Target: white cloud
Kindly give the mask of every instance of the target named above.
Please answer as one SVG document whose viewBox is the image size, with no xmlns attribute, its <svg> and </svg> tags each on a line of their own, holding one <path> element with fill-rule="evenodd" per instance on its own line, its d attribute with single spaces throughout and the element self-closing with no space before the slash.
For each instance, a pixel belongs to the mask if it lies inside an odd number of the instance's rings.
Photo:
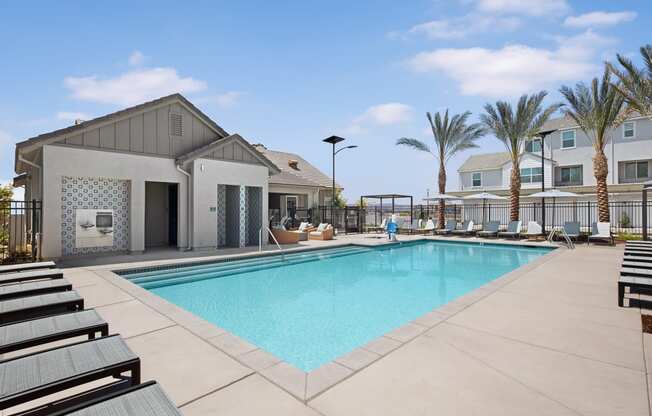
<svg viewBox="0 0 652 416">
<path fill-rule="evenodd" d="M 130 66 L 141 66 L 144 62 L 146 58 L 144 54 L 137 50 L 133 52 L 132 52 L 128 59 L 128 62 Z"/>
<path fill-rule="evenodd" d="M 199 97 L 194 99 L 193 101 L 199 104 L 206 103 L 213 103 L 222 108 L 231 108 L 235 106 L 238 102 L 246 93 L 238 91 L 231 91 L 219 94 L 214 96 L 204 97 Z"/>
<path fill-rule="evenodd" d="M 189 77 L 180 77 L 174 68 L 153 68 L 133 70 L 113 78 L 101 78 L 97 76 L 79 77 L 66 77 L 63 84 L 72 91 L 72 97 L 86 101 L 122 105 L 131 105 L 141 103 L 148 100 L 178 92 L 183 93 L 191 93 L 205 90 L 207 86 L 206 82 Z"/>
<path fill-rule="evenodd" d="M 85 113 L 81 112 L 68 112 L 64 111 L 62 112 L 58 112 L 56 115 L 57 119 L 67 121 L 83 120 L 86 121 L 92 119 L 92 117 Z"/>
<path fill-rule="evenodd" d="M 459 18 L 435 20 L 417 25 L 411 28 L 408 33 L 411 34 L 422 34 L 431 39 L 449 39 L 462 38 L 472 34 L 490 31 L 511 31 L 520 27 L 522 24 L 521 18 L 510 16 L 504 17 L 485 14 L 471 13 L 467 15 Z"/>
<path fill-rule="evenodd" d="M 637 18 L 637 13 L 632 11 L 614 12 L 597 11 L 575 16 L 568 16 L 564 22 L 564 26 L 578 28 L 584 28 L 600 26 L 616 25 L 620 23 L 631 21 Z"/>
<path fill-rule="evenodd" d="M 367 128 L 379 126 L 385 126 L 402 123 L 412 120 L 414 110 L 408 105 L 395 102 L 391 102 L 370 107 L 357 117 L 353 121 L 343 132 L 350 135 L 359 134 L 365 132 Z"/>
<path fill-rule="evenodd" d="M 566 0 L 475 0 L 476 7 L 478 11 L 482 12 L 500 14 L 522 15 L 538 17 L 549 15 L 557 15 L 564 14 L 570 11 L 570 7 Z"/>
<path fill-rule="evenodd" d="M 413 70 L 424 73 L 441 72 L 458 82 L 462 95 L 476 95 L 494 98 L 512 97 L 545 88 L 556 88 L 561 82 L 575 82 L 594 75 L 600 70 L 595 58 L 600 49 L 613 41 L 588 31 L 577 36 L 566 38 L 557 38 L 559 45 L 556 49 L 536 48 L 524 45 L 509 45 L 499 49 L 488 49 L 479 47 L 455 49 L 439 49 L 429 52 L 420 53 L 410 60 L 408 64 Z"/>
</svg>

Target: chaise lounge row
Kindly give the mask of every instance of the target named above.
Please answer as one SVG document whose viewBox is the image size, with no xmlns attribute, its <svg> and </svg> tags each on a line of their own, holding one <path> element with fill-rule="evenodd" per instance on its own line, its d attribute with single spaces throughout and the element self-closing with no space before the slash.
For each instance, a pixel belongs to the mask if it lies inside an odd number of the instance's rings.
<svg viewBox="0 0 652 416">
<path fill-rule="evenodd" d="M 625 246 L 623 261 L 620 272 L 618 284 L 618 305 L 622 307 L 624 303 L 626 289 L 629 289 L 629 294 L 641 294 L 652 295 L 652 241 L 628 241 Z M 632 302 L 630 298 L 630 307 Z"/>
<path fill-rule="evenodd" d="M 14 266 L 0 266 L 0 413 L 19 405 L 24 406 L 35 400 L 73 388 L 88 386 L 86 391 L 55 400 L 15 414 L 26 415 L 89 415 L 102 414 L 115 416 L 156 415 L 170 416 L 181 414 L 157 383 L 153 381 L 141 384 L 140 361 L 118 334 L 109 335 L 109 324 L 93 309 L 84 309 L 84 300 L 63 277 L 63 273 L 51 261 Z M 87 340 L 47 348 L 46 344 L 69 340 L 85 335 Z M 92 389 L 89 384 L 109 377 L 114 381 Z M 46 349 L 25 353 L 25 349 L 39 346 Z"/>
</svg>

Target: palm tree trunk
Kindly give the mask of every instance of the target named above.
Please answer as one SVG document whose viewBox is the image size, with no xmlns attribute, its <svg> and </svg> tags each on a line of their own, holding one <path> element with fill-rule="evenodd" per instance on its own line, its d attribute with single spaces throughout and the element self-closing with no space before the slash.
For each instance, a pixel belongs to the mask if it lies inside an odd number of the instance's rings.
<svg viewBox="0 0 652 416">
<path fill-rule="evenodd" d="M 594 177 L 595 175 L 597 186 L 597 194 L 598 220 L 601 222 L 610 222 L 609 204 L 607 183 L 606 180 L 609 172 L 608 165 L 608 161 L 603 150 L 599 149 L 596 153 L 593 159 Z"/>
<path fill-rule="evenodd" d="M 513 161 L 513 165 L 510 177 L 510 221 L 519 221 L 520 203 L 520 192 L 521 186 L 520 167 L 518 161 Z"/>
<path fill-rule="evenodd" d="M 446 182 L 447 178 L 446 177 L 446 173 L 444 161 L 440 159 L 440 165 L 438 178 L 439 194 L 445 194 Z M 445 200 L 440 199 L 439 203 L 438 220 L 438 228 L 443 230 L 445 221 Z"/>
</svg>

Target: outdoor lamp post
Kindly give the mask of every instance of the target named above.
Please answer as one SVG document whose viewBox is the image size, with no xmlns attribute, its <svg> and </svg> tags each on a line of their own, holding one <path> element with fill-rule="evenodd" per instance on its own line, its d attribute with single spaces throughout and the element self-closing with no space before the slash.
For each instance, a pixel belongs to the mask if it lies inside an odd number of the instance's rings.
<svg viewBox="0 0 652 416">
<path fill-rule="evenodd" d="M 549 135 L 558 130 L 556 129 L 550 129 L 552 130 L 541 131 L 536 135 L 540 138 L 541 144 L 541 192 L 545 192 L 545 154 L 544 156 L 545 148 L 545 138 Z M 546 217 L 545 216 L 545 198 L 542 198 L 542 229 L 545 234 Z"/>
<path fill-rule="evenodd" d="M 322 141 L 327 143 L 332 144 L 332 185 L 331 208 L 331 223 L 333 223 L 335 204 L 335 192 L 336 188 L 335 183 L 335 156 L 343 150 L 357 148 L 357 145 L 353 145 L 342 147 L 336 150 L 336 144 L 341 142 L 345 140 L 344 138 L 337 136 L 330 136 Z"/>
</svg>

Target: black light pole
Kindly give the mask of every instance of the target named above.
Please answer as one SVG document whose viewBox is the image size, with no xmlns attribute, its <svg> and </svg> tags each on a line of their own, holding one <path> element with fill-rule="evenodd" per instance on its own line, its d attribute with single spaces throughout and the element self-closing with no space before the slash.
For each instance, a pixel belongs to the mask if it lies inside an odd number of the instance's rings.
<svg viewBox="0 0 652 416">
<path fill-rule="evenodd" d="M 558 130 L 553 128 L 552 130 L 542 131 L 537 134 L 541 141 L 541 174 L 542 178 L 541 183 L 541 192 L 545 192 L 545 157 L 544 153 L 545 149 L 545 138 L 549 135 Z M 545 198 L 542 198 L 542 229 L 545 235 L 545 225 L 546 220 L 545 215 Z"/>
<path fill-rule="evenodd" d="M 336 188 L 335 183 L 335 158 L 336 154 L 343 150 L 347 149 L 358 148 L 354 145 L 343 147 L 337 150 L 335 148 L 336 144 L 341 142 L 345 140 L 344 138 L 337 136 L 331 136 L 323 140 L 324 142 L 332 144 L 332 185 L 331 208 L 331 223 L 333 223 L 335 204 L 335 192 Z"/>
</svg>

